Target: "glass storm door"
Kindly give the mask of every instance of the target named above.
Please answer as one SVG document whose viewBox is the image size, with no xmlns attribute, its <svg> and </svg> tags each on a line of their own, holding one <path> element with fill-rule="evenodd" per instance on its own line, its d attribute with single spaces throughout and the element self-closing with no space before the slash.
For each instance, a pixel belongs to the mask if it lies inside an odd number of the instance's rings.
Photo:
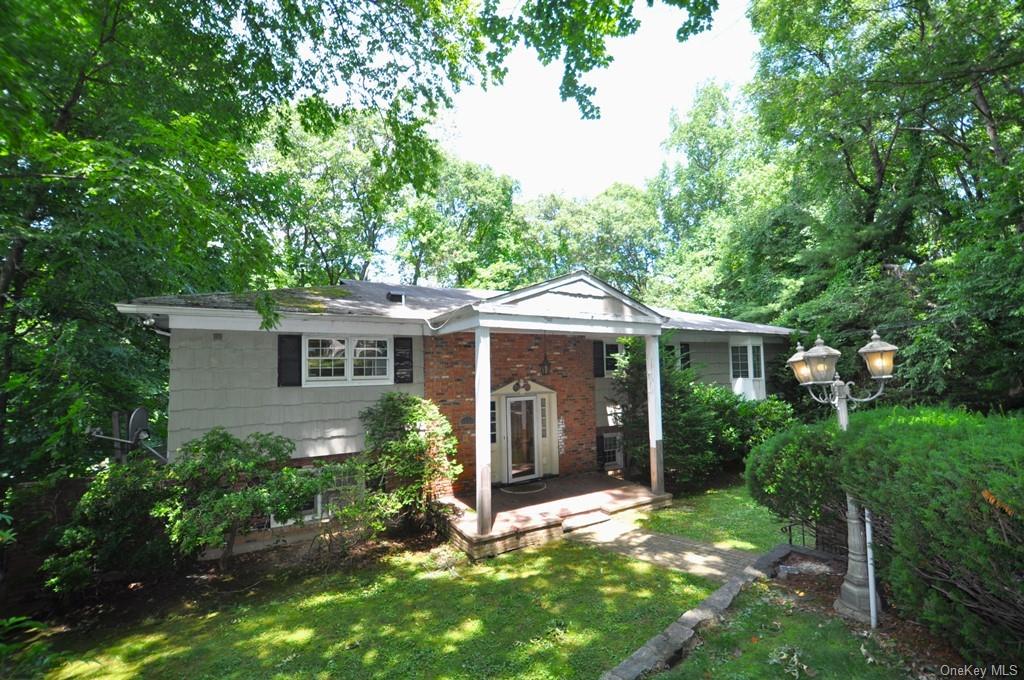
<svg viewBox="0 0 1024 680">
<path fill-rule="evenodd" d="M 537 409 L 537 397 L 520 397 L 516 398 L 507 398 L 507 402 L 509 483 L 538 477 L 540 473 L 538 456 L 539 448 Z"/>
</svg>

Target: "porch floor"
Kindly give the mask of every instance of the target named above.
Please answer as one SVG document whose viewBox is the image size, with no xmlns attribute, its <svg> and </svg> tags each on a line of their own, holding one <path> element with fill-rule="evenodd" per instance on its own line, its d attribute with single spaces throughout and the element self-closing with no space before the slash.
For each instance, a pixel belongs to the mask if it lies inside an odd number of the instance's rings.
<svg viewBox="0 0 1024 680">
<path fill-rule="evenodd" d="M 476 531 L 475 495 L 461 495 L 442 499 L 455 510 L 449 521 L 450 535 L 456 544 L 474 558 L 495 555 L 512 550 L 561 538 L 566 532 L 606 521 L 615 513 L 642 507 L 650 508 L 663 507 L 671 503 L 671 494 L 654 494 L 649 487 L 615 478 L 601 471 L 570 476 L 543 479 L 544 488 L 531 493 L 511 493 L 516 487 L 496 487 L 492 489 L 493 524 L 491 533 L 482 536 Z"/>
</svg>

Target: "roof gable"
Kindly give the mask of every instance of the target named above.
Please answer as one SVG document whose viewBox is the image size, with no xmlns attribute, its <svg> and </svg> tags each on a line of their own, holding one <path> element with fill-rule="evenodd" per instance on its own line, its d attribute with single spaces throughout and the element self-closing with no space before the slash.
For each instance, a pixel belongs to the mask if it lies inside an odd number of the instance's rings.
<svg viewBox="0 0 1024 680">
<path fill-rule="evenodd" d="M 664 318 L 658 312 L 584 271 L 580 271 L 481 301 L 472 306 L 479 311 L 506 314 L 573 318 L 618 319 L 632 321 L 660 321 Z"/>
</svg>

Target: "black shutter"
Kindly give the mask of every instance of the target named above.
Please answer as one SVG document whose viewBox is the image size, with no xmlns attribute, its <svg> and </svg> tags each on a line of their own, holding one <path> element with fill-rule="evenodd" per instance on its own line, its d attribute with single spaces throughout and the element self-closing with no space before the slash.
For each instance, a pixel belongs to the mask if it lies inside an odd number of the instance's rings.
<svg viewBox="0 0 1024 680">
<path fill-rule="evenodd" d="M 605 462 L 603 453 L 604 445 L 604 437 L 603 433 L 598 432 L 596 436 L 596 456 L 599 467 L 602 467 Z"/>
<path fill-rule="evenodd" d="M 413 340 L 411 337 L 394 337 L 394 383 L 398 384 L 403 383 L 412 383 L 414 379 Z"/>
<path fill-rule="evenodd" d="M 278 338 L 278 386 L 302 386 L 302 336 L 280 334 Z"/>
<path fill-rule="evenodd" d="M 593 365 L 594 377 L 605 377 L 605 368 L 604 345 L 603 341 L 593 341 Z"/>
</svg>

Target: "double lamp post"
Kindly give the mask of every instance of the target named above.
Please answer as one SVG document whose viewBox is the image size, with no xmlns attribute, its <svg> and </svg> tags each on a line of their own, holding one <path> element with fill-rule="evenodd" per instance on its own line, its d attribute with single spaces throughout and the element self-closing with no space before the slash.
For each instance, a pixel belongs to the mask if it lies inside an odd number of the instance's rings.
<svg viewBox="0 0 1024 680">
<path fill-rule="evenodd" d="M 892 378 L 894 356 L 898 348 L 881 340 L 876 331 L 868 343 L 858 351 L 865 362 L 872 379 L 878 382 L 877 392 L 861 399 L 851 395 L 854 382 L 843 382 L 835 370 L 841 352 L 825 345 L 820 335 L 812 348 L 805 351 L 799 343 L 796 352 L 787 362 L 799 383 L 806 388 L 815 401 L 830 405 L 836 410 L 840 428 L 845 431 L 848 426 L 848 402 L 870 402 L 883 394 L 886 380 Z M 847 571 L 839 596 L 834 605 L 840 613 L 871 624 L 872 629 L 877 627 L 878 607 L 874 569 L 872 520 L 870 510 L 864 507 L 862 522 L 860 505 L 847 493 L 847 528 L 848 560 Z"/>
</svg>

